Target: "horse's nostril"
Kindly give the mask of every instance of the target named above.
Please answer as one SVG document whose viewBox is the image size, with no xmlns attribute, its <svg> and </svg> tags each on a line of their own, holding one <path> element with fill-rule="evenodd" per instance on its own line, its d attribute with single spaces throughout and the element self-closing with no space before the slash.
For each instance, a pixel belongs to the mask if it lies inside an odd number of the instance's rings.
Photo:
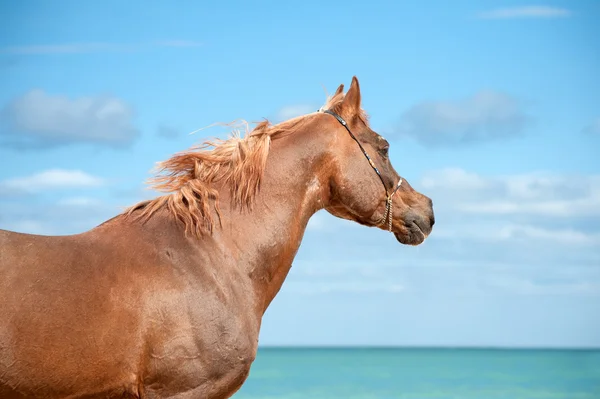
<svg viewBox="0 0 600 399">
<path fill-rule="evenodd" d="M 426 217 L 416 217 L 413 221 L 413 222 L 425 235 L 429 234 L 431 230 L 430 219 Z"/>
<path fill-rule="evenodd" d="M 433 213 L 430 218 L 430 227 L 434 227 L 433 226 L 435 223 L 435 217 Z"/>
</svg>

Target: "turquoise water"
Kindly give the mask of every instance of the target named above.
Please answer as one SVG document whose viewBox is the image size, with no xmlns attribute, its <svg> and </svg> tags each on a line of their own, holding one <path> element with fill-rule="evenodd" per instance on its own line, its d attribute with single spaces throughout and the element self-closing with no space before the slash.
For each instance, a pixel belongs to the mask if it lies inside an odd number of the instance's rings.
<svg viewBox="0 0 600 399">
<path fill-rule="evenodd" d="M 467 349 L 308 349 L 284 348 L 261 348 L 251 370 L 249 378 L 233 399 L 298 399 L 302 398 L 319 399 L 383 399 L 392 398 L 415 399 L 547 399 L 600 399 L 600 351 L 572 350 L 501 350 Z"/>
</svg>

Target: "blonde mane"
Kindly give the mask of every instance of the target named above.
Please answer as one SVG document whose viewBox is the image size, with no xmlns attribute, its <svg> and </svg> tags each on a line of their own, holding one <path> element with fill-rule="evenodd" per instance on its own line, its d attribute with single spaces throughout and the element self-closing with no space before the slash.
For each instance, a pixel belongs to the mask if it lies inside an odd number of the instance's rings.
<svg viewBox="0 0 600 399">
<path fill-rule="evenodd" d="M 306 118 L 298 117 L 273 126 L 267 121 L 259 123 L 243 137 L 235 132 L 228 140 L 208 141 L 187 151 L 176 154 L 167 160 L 157 164 L 157 176 L 149 180 L 151 187 L 157 190 L 170 193 L 151 200 L 143 201 L 129 208 L 125 212 L 128 216 L 139 210 L 134 216 L 146 220 L 165 206 L 172 215 L 184 224 L 186 233 L 199 237 L 206 233 L 212 233 L 215 222 L 211 214 L 213 206 L 220 223 L 219 192 L 215 186 L 218 182 L 229 186 L 233 206 L 251 208 L 253 199 L 259 190 L 269 152 L 271 140 L 285 133 L 292 133 L 300 129 Z M 344 95 L 340 92 L 328 98 L 321 110 L 330 109 L 339 114 Z M 361 111 L 356 114 L 366 121 L 366 115 Z"/>
</svg>

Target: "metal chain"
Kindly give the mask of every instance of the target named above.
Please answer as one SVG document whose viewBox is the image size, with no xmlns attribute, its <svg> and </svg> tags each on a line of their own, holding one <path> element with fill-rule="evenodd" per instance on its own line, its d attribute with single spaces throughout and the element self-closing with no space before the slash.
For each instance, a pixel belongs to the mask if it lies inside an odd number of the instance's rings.
<svg viewBox="0 0 600 399">
<path fill-rule="evenodd" d="M 392 223 L 393 219 L 392 210 L 393 209 L 392 205 L 393 195 L 390 195 L 388 198 L 387 202 L 388 204 L 387 208 L 388 208 L 387 212 L 388 216 L 388 229 L 391 233 L 392 231 Z"/>
<path fill-rule="evenodd" d="M 384 224 L 387 220 L 388 227 L 388 231 L 392 232 L 393 214 L 393 196 L 396 192 L 402 183 L 404 179 L 400 178 L 395 190 L 387 196 L 386 203 L 386 209 L 383 218 L 377 224 Z"/>
</svg>

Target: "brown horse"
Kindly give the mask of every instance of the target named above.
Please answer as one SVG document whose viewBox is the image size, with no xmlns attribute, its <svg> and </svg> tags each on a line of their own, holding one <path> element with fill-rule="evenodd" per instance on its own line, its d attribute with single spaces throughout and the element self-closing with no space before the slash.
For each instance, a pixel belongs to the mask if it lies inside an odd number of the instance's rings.
<svg viewBox="0 0 600 399">
<path fill-rule="evenodd" d="M 415 190 L 395 172 L 387 156 L 388 142 L 370 129 L 363 109 L 358 81 L 354 77 L 350 89 L 344 94 L 342 84 L 320 111 L 272 126 L 262 122 L 244 138 L 235 137 L 173 156 L 161 165 L 163 173 L 156 178 L 156 187 L 170 193 L 138 205 L 93 229 L 78 235 L 56 237 L 29 235 L 0 230 L 0 398 L 76 398 L 109 397 L 172 398 L 228 398 L 241 387 L 255 358 L 262 315 L 281 287 L 298 250 L 310 216 L 322 208 L 336 216 L 391 231 L 400 243 L 418 245 L 430 234 L 434 220 L 431 200 Z"/>
</svg>

